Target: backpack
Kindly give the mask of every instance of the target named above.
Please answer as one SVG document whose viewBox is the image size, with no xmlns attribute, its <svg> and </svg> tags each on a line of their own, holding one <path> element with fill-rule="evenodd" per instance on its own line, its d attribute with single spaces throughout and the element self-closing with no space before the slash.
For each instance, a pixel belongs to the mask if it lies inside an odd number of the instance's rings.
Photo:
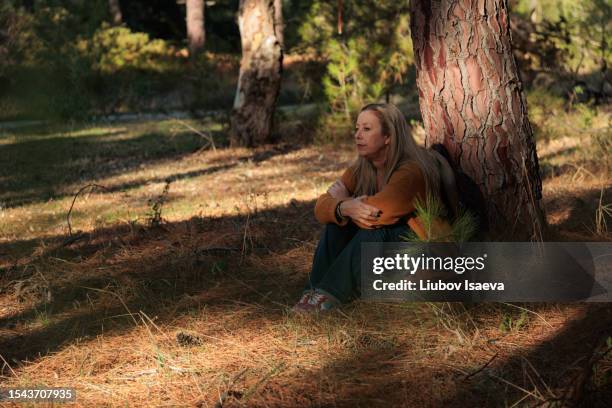
<svg viewBox="0 0 612 408">
<path fill-rule="evenodd" d="M 488 232 L 489 228 L 487 214 L 487 209 L 484 197 L 477 184 L 466 174 L 460 169 L 454 165 L 447 150 L 444 145 L 438 143 L 431 146 L 431 150 L 444 158 L 453 174 L 454 178 L 454 184 L 450 177 L 444 177 L 444 169 L 442 169 L 442 178 L 441 198 L 443 203 L 452 213 L 450 216 L 452 222 L 457 215 L 464 211 L 470 212 L 476 220 L 477 226 L 477 237 L 481 237 Z M 442 163 L 439 156 L 436 158 Z"/>
</svg>

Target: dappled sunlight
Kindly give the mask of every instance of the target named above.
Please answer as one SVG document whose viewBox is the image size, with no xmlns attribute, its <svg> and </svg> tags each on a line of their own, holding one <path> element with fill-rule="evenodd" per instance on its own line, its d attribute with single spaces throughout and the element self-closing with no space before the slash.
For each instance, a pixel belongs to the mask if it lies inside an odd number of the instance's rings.
<svg viewBox="0 0 612 408">
<path fill-rule="evenodd" d="M 78 190 L 91 183 L 104 187 L 86 189 L 75 202 L 71 217 L 73 228 L 86 232 L 118 222 L 144 222 L 151 213 L 155 201 L 163 200 L 162 217 L 170 221 L 184 220 L 196 214 L 207 216 L 237 215 L 258 208 L 287 205 L 293 200 L 306 201 L 316 198 L 339 174 L 352 158 L 352 145 L 335 151 L 314 147 L 283 150 L 268 149 L 252 152 L 242 148 L 224 148 L 199 152 L 184 156 L 182 160 L 165 160 L 148 163 L 122 165 L 118 161 L 111 171 L 93 168 L 87 172 L 89 180 L 59 185 L 53 198 L 45 202 L 26 203 L 3 210 L 0 216 L 8 221 L 2 228 L 3 240 L 53 236 L 67 231 L 66 215 Z M 63 163 L 68 167 L 74 167 L 73 172 L 81 168 L 91 167 L 90 158 L 85 156 Z M 126 140 L 139 139 L 138 133 L 116 131 L 117 136 Z M 39 194 L 36 189 L 21 189 L 20 196 L 33 196 Z M 80 135 L 103 135 L 106 133 L 81 131 Z M 167 194 L 162 193 L 168 184 Z"/>
<path fill-rule="evenodd" d="M 565 313 L 557 307 L 541 306 L 522 325 L 504 333 L 497 327 L 504 314 L 519 316 L 510 308 L 505 310 L 480 305 L 468 314 L 444 314 L 431 320 L 432 306 L 415 304 L 410 305 L 357 303 L 344 309 L 344 313 L 333 313 L 319 317 L 287 314 L 284 303 L 276 304 L 277 296 L 261 286 L 257 273 L 247 265 L 237 271 L 237 277 L 226 280 L 198 294 L 185 296 L 162 312 L 131 310 L 133 320 L 118 308 L 95 322 L 106 327 L 99 335 L 83 335 L 56 352 L 15 368 L 15 377 L 9 384 L 17 385 L 33 374 L 50 386 L 69 382 L 83 391 L 80 402 L 83 406 L 105 402 L 134 404 L 155 402 L 149 394 L 152 387 L 166 392 L 153 397 L 178 401 L 202 399 L 213 404 L 218 395 L 210 390 L 231 391 L 257 390 L 246 399 L 256 405 L 279 398 L 287 404 L 310 394 L 315 402 L 335 401 L 345 404 L 358 398 L 375 401 L 381 390 L 401 394 L 400 400 L 413 404 L 424 401 L 417 391 L 427 390 L 435 394 L 427 396 L 439 402 L 455 398 L 459 390 L 456 383 L 475 371 L 495 353 L 500 353 L 493 367 L 505 365 L 515 352 L 524 354 L 553 338 L 567 322 L 580 317 L 580 313 Z M 117 322 L 123 322 L 121 331 L 117 331 Z M 431 383 L 432 374 L 436 379 L 435 385 Z M 322 388 L 315 392 L 318 383 Z"/>
<path fill-rule="evenodd" d="M 337 262 L 323 269 L 345 238 L 329 239 L 336 227 L 320 225 L 313 212 L 320 194 L 344 195 L 340 184 L 330 188 L 361 153 L 376 169 L 358 173 L 360 187 L 381 193 L 366 206 L 355 201 L 318 206 L 354 223 L 402 213 L 400 222 L 421 223 L 428 239 L 458 241 L 474 232 L 478 241 L 533 240 L 562 243 L 595 242 L 598 250 L 612 240 L 612 85 L 608 73 L 608 8 L 603 0 L 528 0 L 473 2 L 390 1 L 225 1 L 15 0 L 0 5 L 0 352 L 0 406 L 22 406 L 1 394 L 22 388 L 69 387 L 76 390 L 75 407 L 380 407 L 605 406 L 612 398 L 612 307 L 604 303 L 543 303 L 465 302 L 369 301 L 366 295 L 338 304 L 331 295 L 349 291 L 326 288 L 326 278 L 338 278 Z M 407 156 L 418 160 L 430 201 L 419 207 L 420 176 L 405 182 L 387 164 Z M 351 224 L 340 231 L 362 236 L 387 236 L 394 228 L 364 231 Z M 402 269 L 385 255 L 374 260 L 374 273 Z M 453 234 L 435 238 L 430 224 L 451 223 Z M 581 250 L 577 262 L 565 266 L 599 267 L 600 253 L 583 262 Z M 407 132 L 433 155 L 417 157 Z M 354 294 L 360 290 L 355 257 L 350 264 Z M 432 143 L 442 143 L 448 163 L 432 151 Z M 420 284 L 439 291 L 453 288 L 428 280 Z M 550 278 L 553 286 L 564 281 L 562 274 Z M 331 310 L 309 313 L 298 312 L 331 306 Z M 497 257 L 486 264 L 497 270 Z M 537 281 L 543 295 L 549 288 Z"/>
<path fill-rule="evenodd" d="M 520 399 L 528 376 L 542 378 L 531 393 L 546 398 L 549 388 L 562 389 L 566 384 L 555 375 L 578 359 L 599 335 L 590 327 L 612 319 L 603 308 L 591 316 L 583 305 L 527 304 L 523 305 L 426 303 L 396 304 L 356 302 L 323 316 L 298 316 L 289 311 L 305 285 L 321 228 L 312 215 L 315 201 L 356 157 L 351 139 L 336 145 L 278 144 L 251 149 L 227 147 L 222 138 L 213 150 L 203 139 L 171 121 L 164 120 L 41 132 L 19 132 L 1 139 L 0 154 L 25 167 L 45 157 L 55 164 L 54 168 L 32 167 L 26 173 L 2 175 L 10 189 L 2 192 L 5 203 L 0 211 L 0 267 L 6 273 L 0 279 L 0 348 L 8 362 L 0 371 L 4 386 L 29 385 L 32 378 L 49 386 L 74 385 L 79 391 L 79 406 L 108 404 L 149 405 L 178 404 L 213 405 L 221 399 L 227 404 L 261 406 L 382 404 L 389 399 L 408 406 L 489 403 L 512 388 Z M 596 231 L 595 218 L 602 205 L 611 200 L 610 167 L 602 167 L 592 155 L 601 147 L 574 135 L 538 140 L 544 178 L 543 200 L 556 240 L 608 240 L 608 230 Z M 48 142 L 63 145 L 58 154 L 47 157 Z M 67 214 L 74 200 L 70 221 L 73 235 L 69 236 Z M 211 130 L 217 123 L 198 124 Z"/>
<path fill-rule="evenodd" d="M 79 404 L 87 406 L 109 403 L 129 405 L 201 401 L 213 405 L 223 393 L 231 392 L 238 401 L 255 405 L 301 403 L 350 405 L 358 399 L 378 404 L 381 392 L 407 404 L 470 400 L 456 384 L 477 371 L 495 355 L 491 371 L 514 366 L 515 355 L 529 355 L 557 338 L 569 322 L 584 319 L 583 307 L 540 304 L 518 306 L 483 305 L 353 303 L 336 312 L 320 316 L 290 314 L 288 309 L 296 300 L 307 277 L 320 227 L 312 219 L 313 198 L 288 205 L 245 204 L 233 215 L 196 217 L 177 222 L 168 221 L 157 229 L 123 225 L 95 229 L 68 246 L 55 246 L 61 235 L 22 259 L 30 268 L 9 268 L 9 277 L 25 283 L 0 295 L 0 344 L 14 374 L 4 367 L 5 386 L 20 386 L 33 377 L 49 386 L 71 384 L 80 389 Z M 528 358 L 542 376 L 551 377 L 547 368 L 535 355 Z M 504 389 L 504 382 L 486 379 L 491 395 Z M 465 386 L 477 386 L 485 379 L 477 376 Z M 270 239 L 282 232 L 283 240 Z M 505 374 L 508 381 L 519 381 Z"/>
<path fill-rule="evenodd" d="M 242 148 L 223 148 L 183 154 L 180 161 L 172 157 L 150 160 L 146 158 L 133 160 L 129 155 L 116 159 L 116 149 L 96 151 L 106 144 L 136 142 L 145 145 L 158 142 L 146 135 L 156 130 L 167 131 L 177 124 L 171 121 L 160 121 L 149 124 L 139 123 L 110 128 L 96 127 L 58 133 L 78 142 L 81 138 L 96 140 L 91 154 L 108 155 L 112 160 L 99 159 L 88 154 L 70 158 L 55 171 L 64 172 L 64 166 L 72 174 L 83 173 L 76 183 L 63 176 L 48 200 L 12 205 L 10 199 L 4 203 L 10 206 L 0 212 L 2 239 L 45 237 L 66 233 L 67 229 L 66 215 L 76 192 L 87 184 L 94 183 L 104 187 L 87 189 L 76 200 L 71 218 L 75 229 L 87 232 L 116 223 L 144 222 L 151 217 L 153 204 L 162 199 L 161 216 L 171 222 L 185 220 L 197 213 L 203 216 L 219 216 L 245 214 L 256 209 L 287 205 L 295 201 L 308 201 L 314 199 L 329 186 L 354 159 L 353 144 L 348 143 L 336 148 L 308 146 L 287 149 L 268 147 L 253 151 Z M 538 149 L 543 153 L 542 168 L 547 181 L 543 186 L 545 202 L 557 202 L 555 197 L 566 194 L 568 190 L 602 188 L 609 189 L 604 180 L 605 174 L 593 168 L 589 156 L 579 150 L 573 152 L 571 161 L 564 157 L 561 172 L 557 171 L 556 155 L 569 148 L 575 149 L 581 145 L 577 138 L 568 136 L 539 141 Z M 5 197 L 15 196 L 32 197 L 40 195 L 40 189 L 20 185 L 17 192 L 5 191 Z M 28 137 L 56 140 L 56 133 Z M 553 208 L 551 222 L 556 224 L 558 210 Z M 159 135 L 172 144 L 173 138 Z M 45 146 L 36 145 L 39 150 Z M 168 184 L 167 194 L 163 193 Z"/>
</svg>

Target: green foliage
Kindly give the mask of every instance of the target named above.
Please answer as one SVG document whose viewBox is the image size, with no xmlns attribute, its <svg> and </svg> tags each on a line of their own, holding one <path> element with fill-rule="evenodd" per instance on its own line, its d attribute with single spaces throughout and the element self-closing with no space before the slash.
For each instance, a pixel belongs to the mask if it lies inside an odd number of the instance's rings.
<svg viewBox="0 0 612 408">
<path fill-rule="evenodd" d="M 518 317 L 511 314 L 504 314 L 500 323 L 499 329 L 502 333 L 506 333 L 517 332 L 526 327 L 529 322 L 529 318 L 526 311 L 522 310 Z"/>
<path fill-rule="evenodd" d="M 0 76 L 6 78 L 2 92 L 2 105 L 8 107 L 10 114 L 18 115 L 22 111 L 36 111 L 44 115 L 51 113 L 63 117 L 74 117 L 88 108 L 88 100 L 82 92 L 83 78 L 89 70 L 87 62 L 82 60 L 74 46 L 74 41 L 77 37 L 76 30 L 85 29 L 68 10 L 60 6 L 50 7 L 44 2 L 38 2 L 32 14 L 6 3 L 0 9 L 0 20 L 7 26 L 7 58 L 0 71 Z M 74 112 L 74 115 L 64 115 L 68 112 Z"/>
<path fill-rule="evenodd" d="M 478 222 L 476 218 L 473 214 L 468 211 L 463 210 L 452 224 L 452 236 L 455 242 L 465 242 L 470 240 L 476 235 Z"/>
<path fill-rule="evenodd" d="M 324 47 L 330 40 L 334 38 L 336 28 L 334 19 L 336 16 L 336 6 L 333 2 L 319 1 L 314 1 L 304 22 L 299 29 L 298 32 L 302 42 L 301 48 L 306 52 L 310 52 L 324 55 Z"/>
<path fill-rule="evenodd" d="M 176 74 L 180 67 L 181 59 L 176 57 L 176 50 L 165 41 L 151 38 L 145 33 L 136 33 L 125 27 L 111 27 L 103 21 L 108 5 L 106 1 L 95 0 L 91 1 L 39 1 L 31 11 L 15 7 L 9 3 L 0 7 L 0 22 L 7 28 L 7 39 L 0 48 L 0 55 L 8 56 L 0 69 L 0 78 L 6 78 L 0 90 L 4 117 L 21 115 L 67 119 L 84 119 L 94 113 L 107 113 L 122 109 L 126 106 L 141 107 L 144 100 L 150 100 L 155 95 L 176 88 Z"/>
<path fill-rule="evenodd" d="M 520 17 L 535 24 L 536 30 L 531 41 L 535 43 L 549 41 L 558 49 L 557 61 L 541 61 L 539 65 L 540 69 L 549 69 L 554 66 L 571 73 L 595 71 L 602 68 L 610 58 L 610 53 L 608 45 L 612 40 L 612 6 L 608 0 L 540 0 L 536 2 L 529 0 L 518 0 L 514 9 Z M 537 61 L 544 56 L 533 55 Z"/>
<path fill-rule="evenodd" d="M 412 45 L 410 37 L 408 11 L 405 4 L 392 1 L 369 1 L 344 3 L 344 23 L 342 35 L 337 33 L 337 5 L 322 1 L 315 1 L 305 22 L 300 29 L 304 47 L 327 61 L 327 71 L 323 79 L 325 97 L 330 110 L 329 115 L 323 116 L 320 125 L 320 138 L 332 141 L 344 135 L 351 129 L 354 115 L 364 104 L 388 97 L 395 87 L 406 84 L 408 69 L 413 61 Z"/>
<path fill-rule="evenodd" d="M 26 61 L 32 50 L 37 48 L 35 34 L 32 29 L 33 21 L 32 17 L 21 10 L 14 8 L 10 2 L 2 2 L 0 5 L 0 62 L 0 77 L 6 77 L 11 67 L 23 61 Z"/>
<path fill-rule="evenodd" d="M 135 69 L 161 71 L 172 67 L 169 63 L 175 50 L 164 41 L 159 39 L 151 40 L 146 33 L 135 33 L 124 27 L 112 27 L 104 24 L 94 34 L 92 38 L 79 41 L 77 46 L 80 52 L 92 61 L 92 69 L 102 73 L 113 73 L 123 69 Z"/>
<path fill-rule="evenodd" d="M 589 136 L 593 137 L 593 141 L 599 143 L 599 139 L 602 139 L 603 145 L 599 144 L 596 146 L 604 149 L 597 154 L 610 155 L 606 151 L 606 139 L 610 139 L 609 128 L 609 115 L 605 106 L 598 106 L 591 103 L 571 103 L 547 89 L 535 88 L 526 92 L 529 117 L 534 128 L 536 139 L 541 140 L 550 140 L 568 137 L 578 137 L 584 140 L 586 146 L 589 141 Z"/>
<path fill-rule="evenodd" d="M 107 12 L 108 3 L 103 0 L 85 0 L 63 1 L 42 0 L 36 2 L 32 13 L 26 13 L 22 8 L 17 11 L 22 15 L 27 16 L 30 22 L 32 48 L 22 50 L 29 58 L 27 62 L 32 65 L 49 67 L 53 70 L 63 70 L 68 62 L 73 62 L 70 58 L 67 62 L 65 57 L 70 56 L 76 52 L 75 48 L 77 43 L 80 39 L 90 37 L 102 22 Z"/>
<path fill-rule="evenodd" d="M 526 96 L 528 108 L 528 114 L 537 138 L 547 140 L 552 139 L 559 136 L 555 123 L 558 117 L 565 109 L 565 100 L 561 97 L 552 93 L 548 90 L 543 88 L 536 88 L 527 92 Z"/>
<path fill-rule="evenodd" d="M 539 149 L 542 145 L 552 149 L 544 154 L 539 150 L 540 158 L 540 166 L 544 177 L 563 173 L 562 168 L 575 169 L 574 177 L 578 180 L 586 174 L 596 177 L 605 176 L 609 174 L 612 168 L 612 131 L 610 127 L 610 113 L 607 105 L 599 106 L 592 102 L 584 103 L 572 103 L 572 99 L 566 100 L 547 89 L 537 88 L 527 91 L 528 111 L 530 120 Z"/>
<path fill-rule="evenodd" d="M 231 105 L 234 77 L 235 58 L 220 58 L 213 63 L 209 55 L 204 53 L 187 63 L 185 55 L 168 41 L 151 38 L 147 33 L 135 32 L 124 26 L 112 27 L 103 21 L 108 15 L 108 0 L 38 0 L 29 9 L 17 7 L 17 2 L 1 2 L 0 7 L 0 113 L 3 119 L 25 117 L 80 120 L 96 115 L 102 115 L 125 111 L 214 108 Z M 222 71 L 229 73 L 219 78 Z"/>
<path fill-rule="evenodd" d="M 432 231 L 434 224 L 436 220 L 445 215 L 445 210 L 441 202 L 430 195 L 428 195 L 424 203 L 420 200 L 415 201 L 416 214 L 422 223 L 428 237 L 432 237 Z"/>
<path fill-rule="evenodd" d="M 365 63 L 364 59 L 381 53 L 380 45 L 376 44 L 372 45 L 372 54 L 365 56 L 361 50 L 368 49 L 366 38 L 349 39 L 347 46 L 332 39 L 328 45 L 329 56 L 330 60 L 327 69 L 327 74 L 323 79 L 324 90 L 334 112 L 343 112 L 348 120 L 352 119 L 351 114 L 355 112 L 369 100 L 377 100 L 382 96 L 383 84 L 380 73 L 370 69 Z"/>
<path fill-rule="evenodd" d="M 448 216 L 445 208 L 441 201 L 429 195 L 425 199 L 425 203 L 418 199 L 415 203 L 416 212 L 415 213 L 421 222 L 429 238 L 425 240 L 421 239 L 412 231 L 408 235 L 403 237 L 404 240 L 410 242 L 466 242 L 473 238 L 477 232 L 477 219 L 470 211 L 462 210 L 451 224 L 451 230 L 448 235 L 438 236 L 434 236 L 435 224 Z"/>
<path fill-rule="evenodd" d="M 35 309 L 35 324 L 42 326 L 48 326 L 50 323 L 50 313 L 45 309 L 41 310 Z"/>
</svg>

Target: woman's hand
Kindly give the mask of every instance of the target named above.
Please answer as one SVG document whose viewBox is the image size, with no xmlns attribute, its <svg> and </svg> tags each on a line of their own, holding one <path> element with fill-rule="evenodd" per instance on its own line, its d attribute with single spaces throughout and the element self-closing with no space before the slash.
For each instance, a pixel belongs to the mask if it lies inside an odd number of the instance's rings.
<svg viewBox="0 0 612 408">
<path fill-rule="evenodd" d="M 343 216 L 349 217 L 354 221 L 371 228 L 378 220 L 380 213 L 379 209 L 373 206 L 367 204 L 362 201 L 366 196 L 364 195 L 353 199 L 344 201 L 340 204 L 340 211 Z"/>
<path fill-rule="evenodd" d="M 350 197 L 349 191 L 340 179 L 337 179 L 332 186 L 326 191 L 336 199 L 342 199 Z"/>
</svg>

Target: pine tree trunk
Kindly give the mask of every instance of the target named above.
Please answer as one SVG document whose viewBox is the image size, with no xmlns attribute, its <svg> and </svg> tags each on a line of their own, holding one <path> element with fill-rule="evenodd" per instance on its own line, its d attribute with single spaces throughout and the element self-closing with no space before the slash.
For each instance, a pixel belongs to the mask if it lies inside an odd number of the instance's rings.
<svg viewBox="0 0 612 408">
<path fill-rule="evenodd" d="M 274 20 L 275 34 L 280 45 L 284 51 L 284 21 L 282 11 L 282 0 L 274 0 Z"/>
<path fill-rule="evenodd" d="M 242 46 L 242 55 L 238 85 L 231 120 L 232 127 L 231 134 L 232 144 L 251 147 L 272 141 L 272 132 L 273 116 L 276 102 L 280 89 L 282 65 L 282 49 L 276 36 L 274 25 L 274 0 L 241 0 L 238 19 Z"/>
<path fill-rule="evenodd" d="M 111 17 L 112 23 L 115 25 L 121 25 L 123 21 L 122 16 L 121 8 L 120 5 L 119 0 L 109 0 L 109 10 Z"/>
<path fill-rule="evenodd" d="M 420 106 L 427 138 L 425 143 L 430 146 L 436 143 L 442 143 L 450 153 L 452 161 L 479 186 L 486 200 L 491 237 L 495 239 L 541 240 L 545 221 L 541 207 L 541 182 L 535 144 L 515 60 L 512 53 L 507 0 L 411 0 L 411 31 L 414 48 Z"/>
<path fill-rule="evenodd" d="M 205 42 L 205 5 L 204 0 L 186 0 L 186 21 L 188 45 L 190 56 L 194 56 L 204 48 Z"/>
</svg>

